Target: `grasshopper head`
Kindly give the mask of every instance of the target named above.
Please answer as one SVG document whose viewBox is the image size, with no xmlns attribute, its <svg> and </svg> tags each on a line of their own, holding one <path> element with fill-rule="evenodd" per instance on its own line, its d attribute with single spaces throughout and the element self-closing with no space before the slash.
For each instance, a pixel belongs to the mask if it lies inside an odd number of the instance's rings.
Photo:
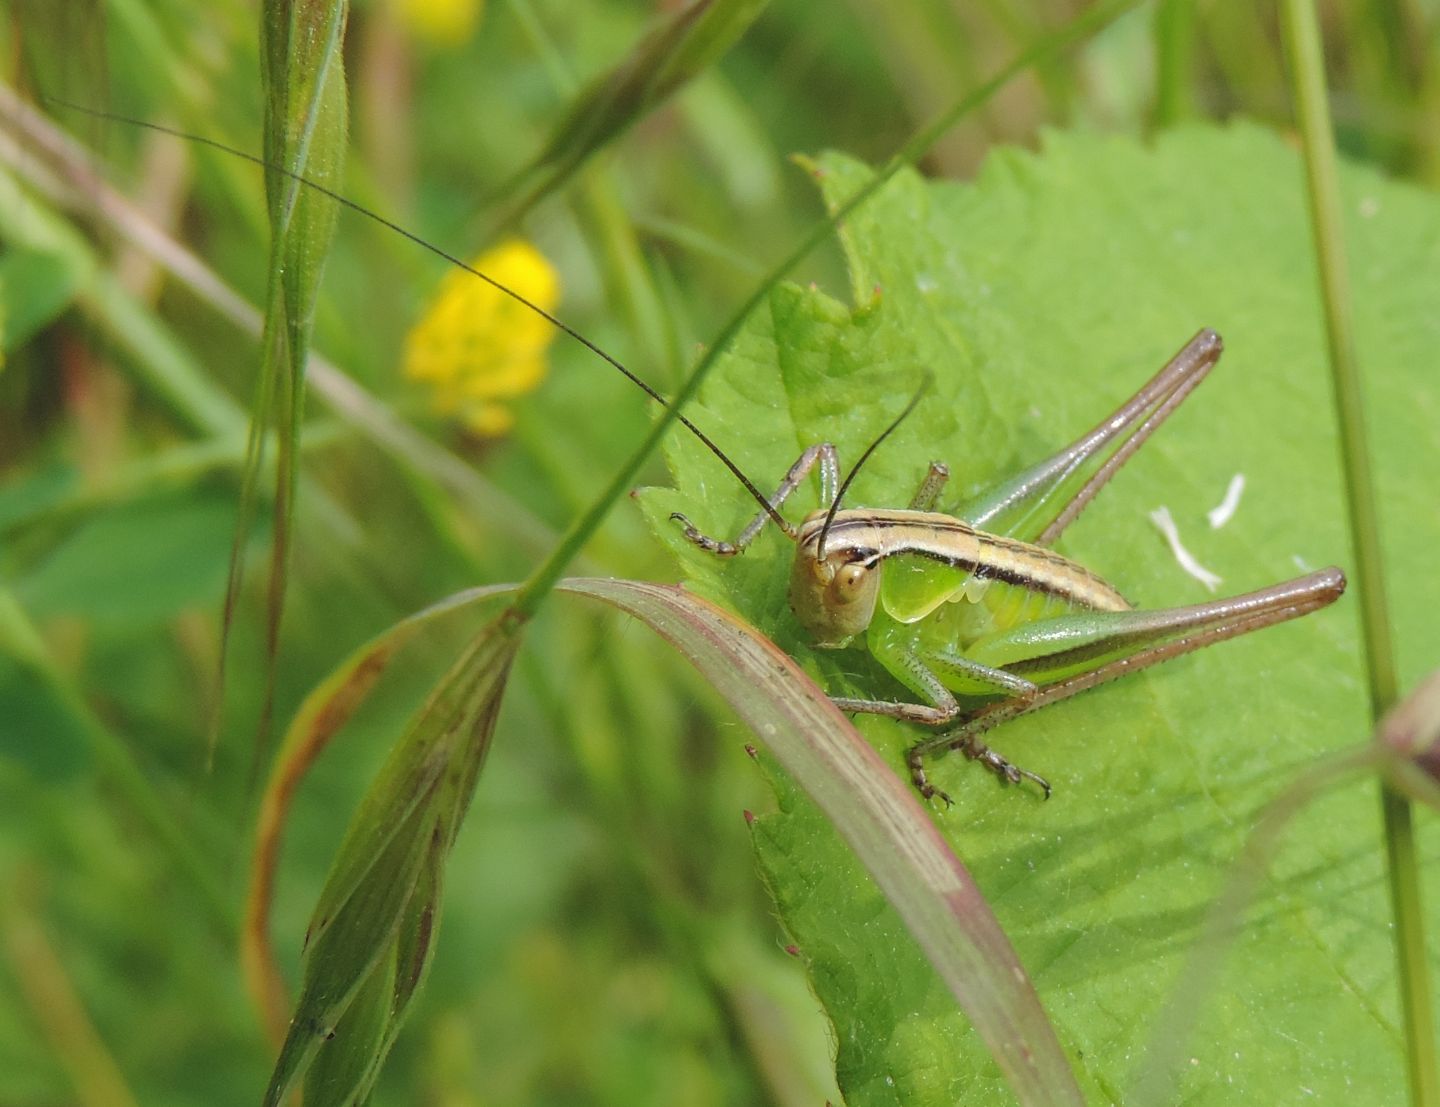
<svg viewBox="0 0 1440 1107">
<path fill-rule="evenodd" d="M 878 596 L 880 580 L 879 562 L 869 553 L 853 549 L 833 549 L 823 559 L 816 556 L 813 546 L 803 542 L 798 546 L 792 570 L 789 598 L 791 609 L 819 648 L 841 648 L 867 629 L 873 617 Z"/>
</svg>

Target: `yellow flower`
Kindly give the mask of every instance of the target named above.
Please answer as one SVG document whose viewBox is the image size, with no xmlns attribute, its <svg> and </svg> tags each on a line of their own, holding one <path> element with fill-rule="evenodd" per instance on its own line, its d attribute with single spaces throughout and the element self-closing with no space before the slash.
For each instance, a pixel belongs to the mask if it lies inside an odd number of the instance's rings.
<svg viewBox="0 0 1440 1107">
<path fill-rule="evenodd" d="M 484 0 L 392 0 L 392 6 L 400 20 L 417 40 L 438 47 L 455 47 L 463 44 L 471 38 L 484 11 Z"/>
<path fill-rule="evenodd" d="M 407 335 L 403 367 L 408 378 L 429 384 L 434 388 L 434 406 L 438 414 L 455 417 L 472 432 L 488 436 L 503 434 L 513 424 L 514 416 L 506 402 L 535 389 L 547 371 L 546 353 L 556 334 L 553 325 L 524 305 L 471 274 L 456 270 L 446 275 L 428 311 Z M 551 313 L 559 301 L 558 273 L 532 244 L 511 238 L 475 259 L 474 267 Z"/>
</svg>

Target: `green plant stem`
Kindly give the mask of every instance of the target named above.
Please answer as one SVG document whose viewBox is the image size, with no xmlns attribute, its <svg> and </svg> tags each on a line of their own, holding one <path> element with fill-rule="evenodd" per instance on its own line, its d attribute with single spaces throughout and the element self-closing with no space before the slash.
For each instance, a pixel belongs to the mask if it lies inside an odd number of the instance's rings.
<svg viewBox="0 0 1440 1107">
<path fill-rule="evenodd" d="M 1364 423 L 1363 400 L 1359 379 L 1337 169 L 1326 93 L 1322 46 L 1311 0 L 1285 0 L 1286 34 L 1291 60 L 1291 79 L 1302 140 L 1322 292 L 1353 544 L 1372 714 L 1377 721 L 1398 699 L 1372 473 Z"/>
<path fill-rule="evenodd" d="M 1312 0 L 1285 0 L 1282 9 L 1293 96 L 1302 140 L 1323 297 L 1342 456 L 1372 717 L 1377 721 L 1399 699 L 1387 607 L 1374 487 L 1366 440 L 1346 263 L 1335 153 L 1327 99 L 1322 42 Z M 1434 1059 L 1435 1041 L 1413 825 L 1409 801 L 1382 781 L 1382 809 L 1386 831 L 1390 892 L 1395 920 L 1401 996 L 1407 1039 L 1408 1072 L 1412 1104 L 1440 1105 L 1440 1081 Z"/>
<path fill-rule="evenodd" d="M 1195 0 L 1161 0 L 1153 17 L 1157 64 L 1154 122 L 1157 127 L 1170 127 L 1193 115 L 1193 62 L 1195 35 Z"/>
<path fill-rule="evenodd" d="M 771 290 L 818 244 L 827 238 L 844 219 L 888 182 L 902 168 L 914 164 L 959 120 L 989 100 L 992 95 L 1017 75 L 1045 61 L 1102 28 L 1141 0 L 1111 0 L 1091 8 L 1060 29 L 1038 40 L 986 81 L 972 90 L 914 135 L 867 184 L 826 219 L 818 222 L 787 257 L 774 267 L 716 337 L 642 443 L 591 507 L 574 521 L 551 555 L 526 579 L 509 611 L 510 619 L 527 620 L 564 573 L 568 565 L 600 525 L 612 505 L 626 494 L 647 459 L 668 431 L 682 408 L 694 397 L 721 353 L 727 349 L 751 313 L 760 306 Z"/>
</svg>

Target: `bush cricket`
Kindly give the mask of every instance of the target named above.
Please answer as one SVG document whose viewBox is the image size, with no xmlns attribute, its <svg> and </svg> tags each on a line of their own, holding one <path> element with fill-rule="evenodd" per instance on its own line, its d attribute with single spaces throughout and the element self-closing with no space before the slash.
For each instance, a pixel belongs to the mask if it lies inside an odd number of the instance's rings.
<svg viewBox="0 0 1440 1107">
<path fill-rule="evenodd" d="M 957 749 L 1014 784 L 1028 777 L 1050 795 L 1046 780 L 1009 762 L 979 739 L 990 728 L 1091 687 L 1192 650 L 1309 613 L 1334 602 L 1345 590 L 1345 575 L 1333 566 L 1250 593 L 1198 605 L 1139 611 L 1099 575 L 1047 548 L 1214 366 L 1223 348 L 1219 334 L 1204 328 L 1115 413 L 1064 449 L 943 514 L 934 511 L 950 474 L 944 464 L 933 462 L 905 510 L 841 509 L 842 497 L 865 460 L 915 406 L 919 393 L 840 483 L 837 450 L 828 442 L 805 450 L 761 510 L 732 543 L 701 534 L 683 515 L 674 515 L 690 541 L 716 556 L 737 556 L 771 520 L 796 544 L 789 594 L 790 608 L 818 648 L 844 648 L 860 637 L 879 663 L 922 702 L 834 698 L 843 711 L 876 714 L 948 729 L 913 746 L 907 759 L 912 779 L 923 796 L 950 799 L 927 781 L 925 758 Z M 825 505 L 794 526 L 777 509 L 817 466 Z"/>
<path fill-rule="evenodd" d="M 905 509 L 841 508 L 842 499 L 862 465 L 920 401 L 919 392 L 841 481 L 837 449 L 827 442 L 806 448 L 768 498 L 704 432 L 681 413 L 678 420 L 732 472 L 762 509 L 733 541 L 716 540 L 675 514 L 690 542 L 719 557 L 739 555 L 771 521 L 796 545 L 788 598 L 792 611 L 817 648 L 840 649 L 860 640 L 918 703 L 833 697 L 846 712 L 877 714 L 947 730 L 914 744 L 906 758 L 912 779 L 924 798 L 950 799 L 927 781 L 924 760 L 956 749 L 1013 784 L 1029 778 L 1050 796 L 1045 779 L 1012 763 L 979 740 L 990 728 L 1108 681 L 1212 644 L 1325 608 L 1345 591 L 1345 577 L 1337 567 L 1326 568 L 1260 590 L 1207 603 L 1139 611 L 1098 574 L 1048 548 L 1099 491 L 1216 365 L 1223 347 L 1219 334 L 1202 328 L 1154 377 L 1104 421 L 1056 453 L 943 513 L 936 510 L 949 476 L 947 466 L 933 461 Z M 669 402 L 623 363 L 557 317 L 485 273 L 334 190 L 278 167 L 270 167 L 424 248 L 533 310 L 607 362 L 662 406 Z M 781 504 L 818 468 L 823 506 L 793 525 L 780 514 Z M 175 135 L 265 166 L 265 160 L 202 136 L 61 102 L 81 112 Z"/>
</svg>

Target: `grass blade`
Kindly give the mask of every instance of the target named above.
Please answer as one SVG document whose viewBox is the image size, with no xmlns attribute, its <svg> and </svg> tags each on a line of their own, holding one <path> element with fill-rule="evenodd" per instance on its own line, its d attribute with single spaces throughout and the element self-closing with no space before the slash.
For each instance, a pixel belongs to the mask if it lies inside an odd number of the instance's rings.
<svg viewBox="0 0 1440 1107">
<path fill-rule="evenodd" d="M 277 1106 L 319 1053 L 323 1044 L 335 1040 L 352 1002 L 392 951 L 395 935 L 420 875 L 421 864 L 434 832 L 428 809 L 445 766 L 435 760 L 419 783 L 424 789 L 403 821 L 393 828 L 386 848 L 367 866 L 373 877 L 357 887 L 332 918 L 334 922 L 307 951 L 304 986 L 286 1039 L 276 1063 L 264 1101 L 266 1107 Z M 330 1082 L 336 1080 L 333 1063 L 320 1071 Z M 345 1057 L 353 1057 L 351 1041 L 345 1040 L 340 1048 Z M 327 1097 L 319 1102 L 337 1102 L 340 1097 Z"/>
<path fill-rule="evenodd" d="M 522 638 L 517 625 L 503 614 L 482 629 L 439 683 L 397 744 L 353 816 L 307 929 L 303 986 L 266 1095 L 266 1105 L 278 1104 L 318 1056 L 326 1057 L 305 1085 L 311 1105 L 359 1102 L 374 1077 L 428 963 L 444 863 L 488 750 L 511 665 Z M 297 740 L 297 771 L 304 771 L 304 757 L 327 739 L 369 689 L 374 668 L 427 619 L 477 597 L 463 594 L 399 626 L 356 654 L 311 702 L 320 710 L 304 714 L 292 734 Z M 257 849 L 257 864 L 273 864 L 274 850 Z M 278 791 L 293 791 L 296 775 L 279 778 Z M 339 1048 L 321 1053 L 344 1030 L 349 1032 Z M 364 1002 L 350 1014 L 358 996 Z"/>
<path fill-rule="evenodd" d="M 261 737 L 256 763 L 261 764 L 269 718 L 287 578 L 297 476 L 298 443 L 305 384 L 305 364 L 319 283 L 337 215 L 336 205 L 321 192 L 301 186 L 301 176 L 333 189 L 342 171 L 346 133 L 346 91 L 341 51 L 348 7 L 344 0 L 267 0 L 262 17 L 261 74 L 265 103 L 264 154 L 271 239 L 266 319 L 235 541 L 224 606 L 220 668 L 222 690 L 228 644 L 245 567 L 243 536 L 249 534 L 256 509 L 266 431 L 274 430 L 279 444 L 266 615 L 267 686 L 258 732 Z M 220 695 L 211 740 L 216 741 Z"/>
<path fill-rule="evenodd" d="M 496 597 L 509 589 L 504 585 L 473 589 L 453 595 L 397 623 L 356 650 L 307 696 L 289 727 L 278 752 L 259 809 L 241 942 L 241 964 L 248 990 L 278 1046 L 283 1039 L 288 1019 L 288 1003 L 269 940 L 269 919 L 281 841 L 295 794 L 305 774 L 370 694 L 399 652 L 422 630 L 441 617 Z"/>
</svg>

